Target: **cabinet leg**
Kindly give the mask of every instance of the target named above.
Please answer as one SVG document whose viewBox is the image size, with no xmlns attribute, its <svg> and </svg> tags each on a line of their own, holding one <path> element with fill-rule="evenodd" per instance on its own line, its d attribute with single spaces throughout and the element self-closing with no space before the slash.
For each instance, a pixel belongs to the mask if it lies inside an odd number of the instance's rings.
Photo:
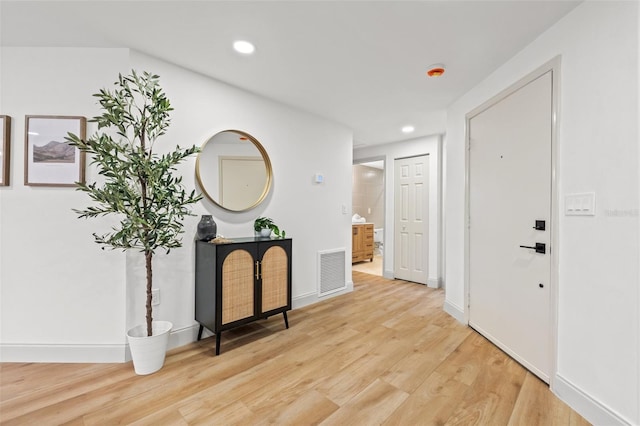
<svg viewBox="0 0 640 426">
<path fill-rule="evenodd" d="M 219 355 L 220 353 L 220 348 L 221 332 L 217 332 L 216 335 L 216 355 Z"/>
<path fill-rule="evenodd" d="M 285 311 L 284 310 L 283 315 L 284 318 L 286 329 L 290 328 L 289 327 L 288 319 L 287 315 L 287 312 Z"/>
<path fill-rule="evenodd" d="M 200 341 L 202 336 L 203 330 L 204 329 L 203 325 L 200 325 L 199 328 L 197 339 L 197 341 Z"/>
</svg>

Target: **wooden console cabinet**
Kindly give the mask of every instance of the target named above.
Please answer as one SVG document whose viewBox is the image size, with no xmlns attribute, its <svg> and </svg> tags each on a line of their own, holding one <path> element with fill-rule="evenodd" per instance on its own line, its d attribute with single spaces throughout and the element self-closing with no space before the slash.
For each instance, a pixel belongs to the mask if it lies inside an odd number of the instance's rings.
<svg viewBox="0 0 640 426">
<path fill-rule="evenodd" d="M 204 326 L 216 334 L 216 355 L 220 354 L 220 339 L 222 331 L 226 330 L 279 313 L 283 314 L 286 328 L 288 328 L 287 311 L 291 309 L 291 258 L 292 240 L 254 237 L 232 239 L 231 243 L 215 244 L 196 240 L 195 312 L 195 320 L 200 323 L 198 340 L 201 339 Z"/>
<path fill-rule="evenodd" d="M 374 224 L 352 224 L 352 263 L 368 260 L 373 261 L 374 247 Z"/>
</svg>

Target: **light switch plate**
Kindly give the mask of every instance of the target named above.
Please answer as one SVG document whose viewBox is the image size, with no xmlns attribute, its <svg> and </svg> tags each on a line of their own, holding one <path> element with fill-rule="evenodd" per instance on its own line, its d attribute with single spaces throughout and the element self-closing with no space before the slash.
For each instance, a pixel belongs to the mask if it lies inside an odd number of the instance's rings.
<svg viewBox="0 0 640 426">
<path fill-rule="evenodd" d="M 589 216 L 595 216 L 595 193 L 593 192 L 586 193 L 570 194 L 565 195 L 565 215 L 568 216 L 572 215 Z"/>
</svg>

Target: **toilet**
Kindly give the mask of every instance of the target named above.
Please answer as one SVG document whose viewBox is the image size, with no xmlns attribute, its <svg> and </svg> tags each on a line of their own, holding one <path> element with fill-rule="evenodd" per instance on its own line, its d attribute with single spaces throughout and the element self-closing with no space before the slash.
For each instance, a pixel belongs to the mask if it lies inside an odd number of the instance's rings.
<svg viewBox="0 0 640 426">
<path fill-rule="evenodd" d="M 374 231 L 374 245 L 376 250 L 375 254 L 383 255 L 383 250 L 384 228 L 375 228 Z"/>
</svg>

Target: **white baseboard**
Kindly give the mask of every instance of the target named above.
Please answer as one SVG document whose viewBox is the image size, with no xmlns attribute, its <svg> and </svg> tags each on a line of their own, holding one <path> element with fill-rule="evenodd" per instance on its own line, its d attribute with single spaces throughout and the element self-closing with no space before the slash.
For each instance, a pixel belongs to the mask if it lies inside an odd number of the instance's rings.
<svg viewBox="0 0 640 426">
<path fill-rule="evenodd" d="M 467 321 L 463 309 L 452 303 L 446 300 L 443 306 L 443 310 L 454 318 L 459 322 L 467 326 Z"/>
<path fill-rule="evenodd" d="M 317 292 L 312 292 L 297 296 L 292 298 L 292 309 L 296 309 L 319 302 L 323 300 L 351 292 L 353 291 L 353 281 L 346 282 L 346 287 L 342 290 L 331 293 L 321 297 L 319 297 Z"/>
<path fill-rule="evenodd" d="M 389 270 L 384 270 L 383 273 L 383 277 L 387 279 L 391 279 L 391 280 L 395 279 L 394 274 L 394 272 Z"/>
<path fill-rule="evenodd" d="M 436 289 L 441 287 L 441 283 L 439 278 L 428 278 L 427 282 L 427 286 L 431 288 L 436 288 Z"/>
<path fill-rule="evenodd" d="M 121 344 L 0 344 L 0 362 L 16 362 L 55 363 L 123 363 L 132 360 L 128 344 Z M 168 349 L 179 347 L 197 341 L 198 324 L 172 330 L 169 338 Z"/>
<path fill-rule="evenodd" d="M 197 336 L 199 328 L 199 324 L 198 323 L 178 329 L 172 329 L 168 344 L 168 349 L 172 349 L 178 347 L 197 341 Z"/>
<path fill-rule="evenodd" d="M 303 307 L 317 302 L 318 297 L 316 292 L 311 292 L 302 295 L 296 296 L 292 298 L 292 308 L 295 309 Z"/>
<path fill-rule="evenodd" d="M 124 344 L 4 344 L 0 345 L 0 362 L 11 362 L 60 363 L 121 363 L 126 361 L 126 354 L 128 351 L 128 345 Z"/>
<path fill-rule="evenodd" d="M 623 418 L 608 407 L 597 401 L 585 393 L 569 381 L 561 376 L 556 374 L 552 383 L 552 392 L 557 395 L 560 399 L 585 418 L 586 420 L 595 425 L 622 426 L 628 426 L 632 424 L 631 421 Z"/>
</svg>

